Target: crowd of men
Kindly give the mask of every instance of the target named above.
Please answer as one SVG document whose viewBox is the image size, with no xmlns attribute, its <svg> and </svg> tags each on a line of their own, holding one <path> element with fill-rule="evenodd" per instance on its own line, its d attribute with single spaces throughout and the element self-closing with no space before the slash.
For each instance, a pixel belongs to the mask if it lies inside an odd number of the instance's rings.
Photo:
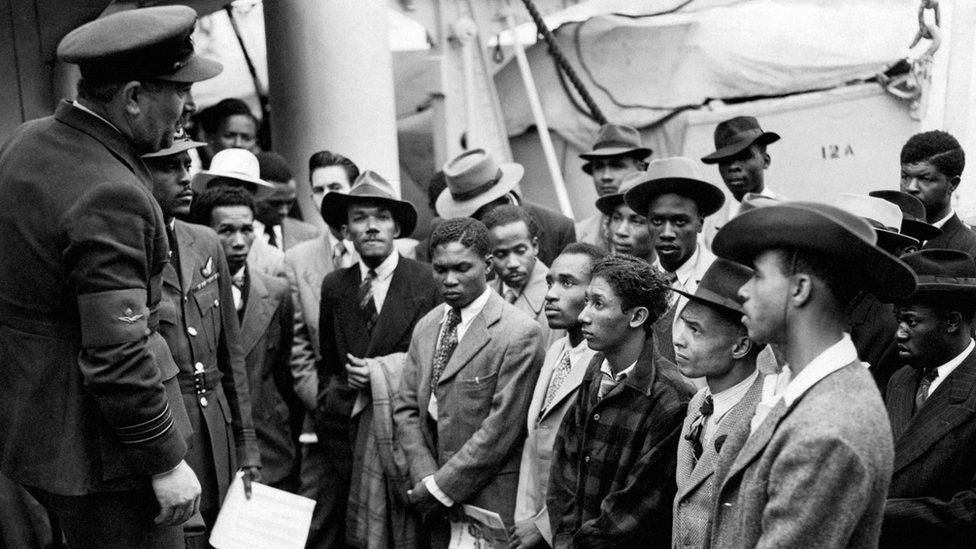
<svg viewBox="0 0 976 549">
<path fill-rule="evenodd" d="M 0 426 L 3 543 L 13 546 L 204 548 L 234 476 L 241 473 L 246 494 L 257 481 L 316 501 L 308 548 L 448 547 L 458 531 L 485 537 L 466 505 L 497 513 L 507 527 L 507 547 L 971 547 L 976 541 L 976 234 L 951 209 L 966 159 L 958 141 L 941 130 L 914 135 L 902 148 L 900 188 L 801 203 L 774 192 L 763 180 L 777 136 L 746 115 L 717 124 L 713 152 L 701 159 L 654 157 L 633 127 L 605 124 L 582 159 L 600 197 L 579 223 L 521 198 L 524 169 L 474 148 L 447 162 L 431 182 L 431 201 L 438 215 L 427 232 L 419 229 L 417 210 L 382 176 L 333 151 L 320 151 L 309 158 L 309 184 L 327 229 L 297 217 L 297 185 L 283 157 L 257 147 L 258 121 L 240 102 L 224 101 L 196 116 L 199 142 L 185 132 L 195 111 L 189 86 L 220 73 L 220 64 L 192 53 L 193 10 L 182 6 L 125 11 L 88 23 L 65 36 L 57 54 L 82 70 L 76 100 L 62 102 L 53 116 L 26 123 L 0 148 L 0 202 L 23 205 L 0 213 Z M 700 174 L 705 165 L 715 165 L 734 201 Z M 47 535 L 25 532 L 41 508 Z"/>
</svg>

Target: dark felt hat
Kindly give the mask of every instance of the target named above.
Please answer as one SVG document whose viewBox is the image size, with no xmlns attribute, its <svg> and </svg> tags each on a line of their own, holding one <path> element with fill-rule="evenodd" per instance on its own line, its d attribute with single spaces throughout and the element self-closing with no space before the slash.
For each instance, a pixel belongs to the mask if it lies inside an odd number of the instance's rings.
<svg viewBox="0 0 976 549">
<path fill-rule="evenodd" d="M 625 193 L 625 201 L 635 212 L 646 216 L 651 202 L 657 197 L 664 194 L 675 194 L 692 199 L 697 203 L 700 215 L 707 217 L 720 209 L 725 201 L 725 195 L 718 187 L 702 179 L 694 161 L 685 157 L 673 157 L 650 161 L 643 181 Z"/>
<path fill-rule="evenodd" d="M 598 132 L 592 150 L 579 154 L 580 158 L 589 161 L 599 158 L 604 158 L 625 155 L 631 155 L 643 159 L 651 155 L 652 149 L 643 146 L 640 134 L 635 128 L 626 125 L 612 124 L 604 124 Z"/>
<path fill-rule="evenodd" d="M 596 208 L 602 213 L 607 216 L 611 216 L 616 208 L 624 203 L 624 197 L 627 191 L 646 180 L 648 174 L 643 171 L 636 171 L 628 174 L 622 178 L 618 192 L 598 198 L 595 202 Z M 642 215 L 646 215 L 646 212 L 638 212 Z"/>
<path fill-rule="evenodd" d="M 120 11 L 87 23 L 69 32 L 61 41 L 57 49 L 57 55 L 63 61 L 79 65 L 83 78 L 101 82 L 113 82 L 150 79 L 186 83 L 201 81 L 214 77 L 222 71 L 222 65 L 217 61 L 196 55 L 191 38 L 197 15 L 191 7 L 174 5 Z"/>
<path fill-rule="evenodd" d="M 889 190 L 870 191 L 869 196 L 880 198 L 894 204 L 899 207 L 902 213 L 901 233 L 924 242 L 936 238 L 942 234 L 942 230 L 926 222 L 925 210 L 924 205 L 918 198 L 902 191 Z"/>
<path fill-rule="evenodd" d="M 747 116 L 740 116 L 719 123 L 716 127 L 714 134 L 714 140 L 716 151 L 702 158 L 702 162 L 709 164 L 714 164 L 725 158 L 734 156 L 753 144 L 767 145 L 780 139 L 779 135 L 773 132 L 764 132 L 755 117 Z"/>
<path fill-rule="evenodd" d="M 741 214 L 728 222 L 715 236 L 712 249 L 717 256 L 748 265 L 763 251 L 773 249 L 798 249 L 818 252 L 834 258 L 852 275 L 851 284 L 860 289 L 894 298 L 908 296 L 915 288 L 915 276 L 905 263 L 877 246 L 877 236 L 871 226 L 861 218 L 836 207 L 819 203 L 794 201 L 760 208 Z"/>
<path fill-rule="evenodd" d="M 691 293 L 673 288 L 668 288 L 692 300 L 735 313 L 743 313 L 742 304 L 737 292 L 753 275 L 753 270 L 741 264 L 717 257 L 705 272 L 695 292 Z"/>
<path fill-rule="evenodd" d="M 917 288 L 911 297 L 937 296 L 967 298 L 971 299 L 976 298 L 976 261 L 968 254 L 959 250 L 939 249 L 926 249 L 906 255 L 901 258 L 915 273 L 918 279 Z"/>
<path fill-rule="evenodd" d="M 409 202 L 397 199 L 392 185 L 382 177 L 370 170 L 366 170 L 355 180 L 348 193 L 330 192 L 325 195 L 322 202 L 321 213 L 323 218 L 330 226 L 338 228 L 348 223 L 348 206 L 359 203 L 375 203 L 389 209 L 400 229 L 399 237 L 404 238 L 409 237 L 415 228 L 417 221 L 417 212 L 414 206 Z"/>
</svg>

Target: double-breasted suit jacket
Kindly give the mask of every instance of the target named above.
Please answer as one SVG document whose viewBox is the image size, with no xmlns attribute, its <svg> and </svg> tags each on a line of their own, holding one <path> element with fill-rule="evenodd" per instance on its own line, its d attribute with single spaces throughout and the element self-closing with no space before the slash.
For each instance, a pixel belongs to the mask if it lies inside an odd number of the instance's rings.
<svg viewBox="0 0 976 549">
<path fill-rule="evenodd" d="M 216 513 L 237 467 L 261 465 L 252 420 L 250 399 L 239 328 L 231 287 L 232 283 L 222 248 L 216 234 L 210 228 L 176 220 L 174 227 L 177 243 L 179 272 L 169 263 L 163 271 L 163 300 L 160 311 L 160 330 L 167 342 L 180 372 L 178 376 L 186 409 L 194 430 L 193 443 L 186 460 L 197 475 L 202 487 L 201 511 L 209 524 Z M 201 368 L 204 372 L 201 385 L 205 392 L 199 395 L 196 372 Z"/>
<path fill-rule="evenodd" d="M 270 277 L 261 273 L 249 272 L 248 294 L 245 304 L 240 330 L 251 397 L 253 421 L 261 457 L 263 483 L 291 491 L 297 489 L 298 473 L 298 437 L 301 431 L 304 409 L 296 394 L 290 367 L 290 358 L 293 323 L 292 302 L 287 282 L 279 277 Z"/>
<path fill-rule="evenodd" d="M 415 484 L 431 474 L 438 488 L 455 502 L 473 505 L 498 512 L 507 525 L 512 525 L 521 452 L 532 391 L 544 358 L 539 328 L 535 321 L 506 302 L 493 291 L 489 291 L 488 301 L 464 333 L 443 371 L 435 388 L 431 386 L 433 359 L 446 309 L 439 307 L 427 314 L 416 326 L 405 364 L 403 377 L 394 412 L 396 428 L 409 465 L 411 481 Z M 435 433 L 431 431 L 429 408 L 432 393 L 436 395 L 438 415 Z"/>
<path fill-rule="evenodd" d="M 63 101 L 54 115 L 21 125 L 0 151 L 0 284 L 0 467 L 11 480 L 56 494 L 74 495 L 148 487 L 148 476 L 173 469 L 185 456 L 190 429 L 175 380 L 177 369 L 157 328 L 157 308 L 161 295 L 161 273 L 169 251 L 163 215 L 151 193 L 151 176 L 133 145 L 121 133 L 89 113 Z"/>
<path fill-rule="evenodd" d="M 895 458 L 893 475 L 885 509 L 881 540 L 881 547 L 957 547 L 972 546 L 976 540 L 976 400 L 976 351 L 974 351 L 933 391 L 920 410 L 913 415 L 914 403 L 920 372 L 909 367 L 902 368 L 891 377 L 887 393 L 887 407 L 895 439 Z"/>
<path fill-rule="evenodd" d="M 731 434 L 743 430 L 748 433 L 755 408 L 761 397 L 764 377 L 760 375 L 755 380 L 741 400 L 730 409 L 717 427 L 710 443 L 704 445 L 701 456 L 696 462 L 691 442 L 687 440 L 694 422 L 699 415 L 701 405 L 705 397 L 706 389 L 699 390 L 691 399 L 678 442 L 676 475 L 677 491 L 674 501 L 672 534 L 674 547 L 704 547 L 712 509 L 716 465 L 722 457 L 728 457 L 734 450 L 724 444 Z"/>
<path fill-rule="evenodd" d="M 855 360 L 818 381 L 788 407 L 781 398 L 753 433 L 744 430 L 730 435 L 724 444 L 732 451 L 739 449 L 732 461 L 719 460 L 715 474 L 715 495 L 708 541 L 710 547 L 874 547 L 877 542 L 893 459 L 891 433 L 879 392 L 864 363 Z"/>
</svg>

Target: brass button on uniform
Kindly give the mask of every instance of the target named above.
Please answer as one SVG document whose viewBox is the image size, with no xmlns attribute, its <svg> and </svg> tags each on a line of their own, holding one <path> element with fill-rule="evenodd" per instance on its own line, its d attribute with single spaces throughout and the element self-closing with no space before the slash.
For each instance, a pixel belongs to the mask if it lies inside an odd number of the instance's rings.
<svg viewBox="0 0 976 549">
<path fill-rule="evenodd" d="M 188 326 L 187 331 L 190 336 L 196 336 L 197 334 L 197 330 L 193 327 L 189 327 Z"/>
</svg>

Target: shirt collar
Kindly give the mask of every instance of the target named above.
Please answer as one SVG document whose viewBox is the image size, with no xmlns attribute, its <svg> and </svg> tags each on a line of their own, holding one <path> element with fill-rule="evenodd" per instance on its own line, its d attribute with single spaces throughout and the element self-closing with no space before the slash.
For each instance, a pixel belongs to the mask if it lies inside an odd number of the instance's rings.
<svg viewBox="0 0 976 549">
<path fill-rule="evenodd" d="M 492 291 L 491 289 L 486 287 L 485 291 L 477 298 L 460 310 L 461 322 L 463 324 L 468 322 L 482 311 L 489 299 Z M 445 303 L 444 311 L 444 315 L 441 322 L 443 323 L 451 309 L 451 306 Z"/>
<path fill-rule="evenodd" d="M 384 280 L 392 276 L 394 271 L 398 264 L 399 254 L 395 248 L 394 248 L 388 256 L 374 270 L 376 274 L 376 280 Z M 370 269 L 360 258 L 359 264 L 361 279 L 365 279 L 366 275 Z"/>
<path fill-rule="evenodd" d="M 931 224 L 940 229 L 948 222 L 951 217 L 955 215 L 954 210 L 950 208 L 949 213 L 943 218 Z"/>
<path fill-rule="evenodd" d="M 72 103 L 73 106 L 93 116 L 109 125 L 111 128 L 120 133 L 122 133 L 114 124 L 102 116 L 96 113 L 87 107 L 76 100 L 75 99 Z"/>
<path fill-rule="evenodd" d="M 943 365 L 937 367 L 939 378 L 944 379 L 965 360 L 965 359 L 976 347 L 976 340 L 972 339 L 971 340 L 968 346 L 958 355 Z"/>
<path fill-rule="evenodd" d="M 638 361 L 634 361 L 631 365 L 615 375 L 613 373 L 608 360 L 604 359 L 601 365 L 601 374 L 613 378 L 615 382 L 619 383 L 620 382 L 633 371 Z"/>
<path fill-rule="evenodd" d="M 702 258 L 702 251 L 703 247 L 701 242 L 696 242 L 696 250 L 675 272 L 677 278 L 677 282 L 683 287 L 687 288 L 687 281 L 696 273 L 698 264 Z M 656 258 L 654 264 L 657 269 L 662 272 L 666 272 L 660 262 L 660 258 Z"/>
<path fill-rule="evenodd" d="M 858 360 L 857 352 L 849 335 L 845 332 L 839 341 L 825 350 L 804 367 L 802 371 L 790 380 L 782 395 L 786 405 L 790 406 L 818 382 L 837 370 L 853 362 Z"/>
<path fill-rule="evenodd" d="M 746 394 L 758 375 L 758 371 L 754 371 L 751 375 L 737 384 L 718 393 L 711 394 L 714 408 L 713 417 L 717 418 L 721 418 L 739 402 Z"/>
</svg>

